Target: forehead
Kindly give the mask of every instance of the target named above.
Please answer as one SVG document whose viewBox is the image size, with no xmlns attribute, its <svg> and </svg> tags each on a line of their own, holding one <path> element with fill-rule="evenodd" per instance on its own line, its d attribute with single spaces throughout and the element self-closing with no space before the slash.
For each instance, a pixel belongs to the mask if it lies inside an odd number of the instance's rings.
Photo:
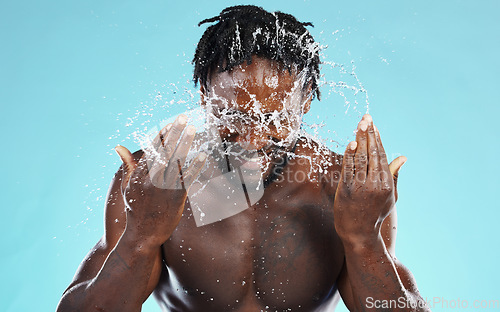
<svg viewBox="0 0 500 312">
<path fill-rule="evenodd" d="M 297 76 L 294 71 L 288 71 L 284 65 L 280 62 L 256 56 L 253 56 L 251 64 L 245 62 L 233 68 L 232 70 L 219 73 L 217 72 L 212 74 L 208 82 L 210 87 L 214 88 L 221 87 L 243 87 L 247 88 L 255 85 L 262 88 L 278 89 L 280 86 L 285 87 L 293 87 Z"/>
</svg>

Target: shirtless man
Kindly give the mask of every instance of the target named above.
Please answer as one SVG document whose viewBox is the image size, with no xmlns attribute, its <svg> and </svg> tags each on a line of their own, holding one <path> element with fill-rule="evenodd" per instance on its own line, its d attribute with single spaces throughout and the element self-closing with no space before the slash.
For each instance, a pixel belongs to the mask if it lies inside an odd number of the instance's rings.
<svg viewBox="0 0 500 312">
<path fill-rule="evenodd" d="M 419 293 L 411 273 L 394 256 L 396 228 L 396 176 L 405 159 L 401 156 L 388 165 L 378 130 L 368 114 L 358 123 L 356 140 L 349 143 L 343 156 L 328 151 L 310 139 L 298 135 L 303 114 L 307 113 L 313 97 L 318 96 L 319 60 L 317 46 L 305 26 L 290 15 L 277 12 L 271 13 L 254 6 L 238 6 L 224 9 L 220 15 L 203 22 L 217 22 L 208 28 L 198 45 L 195 57 L 195 81 L 201 84 L 202 104 L 211 111 L 215 119 L 233 120 L 234 124 L 220 123 L 217 129 L 223 144 L 234 144 L 248 151 L 255 151 L 261 157 L 243 162 L 242 166 L 263 168 L 264 191 L 259 199 L 241 212 L 213 223 L 197 226 L 188 195 L 189 188 L 202 171 L 209 154 L 201 152 L 191 160 L 185 161 L 196 131 L 183 114 L 162 130 L 153 144 L 161 153 L 162 162 L 141 151 L 132 154 L 119 145 L 116 149 L 123 162 L 111 184 L 106 203 L 105 232 L 102 238 L 85 258 L 59 303 L 58 311 L 140 311 L 143 302 L 153 293 L 164 311 L 333 311 L 340 294 L 349 311 L 429 311 Z M 232 113 L 239 115 L 237 119 L 226 118 Z M 267 116 L 274 116 L 269 123 Z"/>
</svg>

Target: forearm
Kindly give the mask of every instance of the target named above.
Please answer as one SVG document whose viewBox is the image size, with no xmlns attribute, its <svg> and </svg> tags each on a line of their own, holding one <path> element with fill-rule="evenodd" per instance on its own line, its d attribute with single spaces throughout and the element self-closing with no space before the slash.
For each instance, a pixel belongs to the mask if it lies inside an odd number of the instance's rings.
<svg viewBox="0 0 500 312">
<path fill-rule="evenodd" d="M 62 298 L 58 308 L 58 312 L 67 311 L 140 311 L 143 301 L 148 297 L 147 288 L 150 277 L 160 246 L 143 244 L 135 239 L 125 231 L 115 247 L 108 256 L 101 269 L 93 279 L 83 282 L 72 287 L 66 291 Z"/>
<path fill-rule="evenodd" d="M 430 311 L 426 306 L 424 301 L 416 290 L 405 288 L 404 284 L 393 259 L 387 250 L 385 245 L 380 235 L 373 242 L 368 243 L 355 243 L 344 240 L 346 263 L 350 283 L 357 311 L 378 311 L 382 308 L 386 311 Z"/>
</svg>

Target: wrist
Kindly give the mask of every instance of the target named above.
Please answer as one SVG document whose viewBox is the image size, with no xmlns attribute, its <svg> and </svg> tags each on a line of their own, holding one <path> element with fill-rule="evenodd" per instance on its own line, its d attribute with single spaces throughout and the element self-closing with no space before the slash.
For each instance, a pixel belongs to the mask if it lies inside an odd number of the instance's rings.
<svg viewBox="0 0 500 312">
<path fill-rule="evenodd" d="M 385 247 L 382 237 L 379 231 L 378 231 L 370 235 L 348 235 L 341 238 L 344 246 L 345 253 L 353 253 L 362 256 L 368 256 L 378 252 L 383 252 Z"/>
<path fill-rule="evenodd" d="M 129 250 L 134 250 L 137 252 L 145 253 L 152 252 L 156 252 L 159 247 L 163 244 L 165 240 L 154 236 L 147 236 L 139 232 L 133 227 L 127 225 L 120 239 L 120 243 L 126 245 Z"/>
</svg>

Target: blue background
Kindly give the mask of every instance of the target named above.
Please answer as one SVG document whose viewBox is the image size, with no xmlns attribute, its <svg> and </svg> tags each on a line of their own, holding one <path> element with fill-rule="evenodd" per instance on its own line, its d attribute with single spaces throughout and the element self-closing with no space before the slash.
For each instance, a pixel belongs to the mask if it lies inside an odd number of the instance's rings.
<svg viewBox="0 0 500 312">
<path fill-rule="evenodd" d="M 196 90 L 190 81 L 192 72 L 191 60 L 195 46 L 205 27 L 195 26 L 202 19 L 214 16 L 226 6 L 238 3 L 228 1 L 34 1 L 1 1 L 0 20 L 0 116 L 2 151 L 1 206 L 0 311 L 52 311 L 84 256 L 102 234 L 103 200 L 110 180 L 120 163 L 112 148 L 117 144 L 138 149 L 131 132 L 186 110 L 184 105 L 162 106 L 166 101 L 187 99 L 192 108 L 196 105 Z M 499 205 L 496 197 L 499 191 L 498 138 L 500 51 L 500 1 L 370 1 L 290 0 L 266 2 L 252 1 L 269 10 L 281 10 L 316 24 L 311 31 L 325 48 L 323 60 L 345 65 L 347 74 L 325 64 L 325 81 L 345 81 L 350 85 L 359 85 L 350 73 L 354 65 L 356 76 L 368 92 L 370 112 L 379 128 L 389 156 L 406 155 L 409 159 L 400 174 L 399 226 L 397 256 L 414 273 L 422 295 L 427 298 L 440 297 L 447 300 L 499 300 Z M 365 110 L 365 95 L 348 95 L 350 101 L 359 100 L 359 105 L 346 111 L 345 100 L 325 85 L 323 102 L 315 101 L 308 118 L 310 123 L 325 120 L 327 125 L 319 132 L 341 142 L 338 151 L 352 134 L 358 118 Z M 159 311 L 154 301 L 149 300 L 143 311 Z M 434 310 L 446 310 L 437 305 Z"/>
</svg>

